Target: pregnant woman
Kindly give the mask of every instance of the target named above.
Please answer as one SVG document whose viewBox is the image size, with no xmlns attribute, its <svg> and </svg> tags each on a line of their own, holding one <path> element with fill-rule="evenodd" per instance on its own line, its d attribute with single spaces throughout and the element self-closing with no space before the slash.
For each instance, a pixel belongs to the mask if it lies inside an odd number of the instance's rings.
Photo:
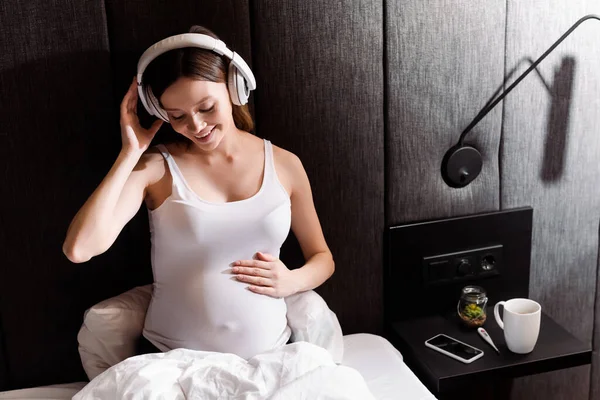
<svg viewBox="0 0 600 400">
<path fill-rule="evenodd" d="M 145 322 L 140 352 L 165 351 L 177 348 L 233 353 L 246 358 L 285 344 L 291 336 L 287 326 L 285 297 L 318 287 L 334 272 L 334 262 L 323 235 L 313 202 L 309 179 L 298 157 L 252 134 L 253 123 L 246 104 L 249 92 L 255 85 L 254 77 L 246 63 L 206 28 L 194 26 L 189 33 L 170 37 L 149 48 L 141 57 L 137 74 L 120 106 L 122 149 L 111 169 L 71 222 L 62 250 L 72 262 L 80 263 L 104 252 L 113 244 L 121 231 L 144 203 L 148 210 L 152 243 L 153 294 Z M 300 244 L 306 261 L 301 268 L 290 270 L 278 259 L 280 248 L 291 228 Z M 164 122 L 169 123 L 178 134 L 175 140 L 152 147 L 150 143 Z M 138 95 L 148 111 L 159 118 L 147 130 L 140 125 L 137 115 Z"/>
</svg>

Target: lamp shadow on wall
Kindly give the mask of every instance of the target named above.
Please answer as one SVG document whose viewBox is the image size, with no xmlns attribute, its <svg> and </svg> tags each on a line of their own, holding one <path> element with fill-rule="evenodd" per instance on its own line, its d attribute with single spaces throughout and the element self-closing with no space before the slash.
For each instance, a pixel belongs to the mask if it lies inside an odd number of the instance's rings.
<svg viewBox="0 0 600 400">
<path fill-rule="evenodd" d="M 573 86 L 576 63 L 574 57 L 564 57 L 561 62 L 560 66 L 555 70 L 554 77 L 550 90 L 551 100 L 547 123 L 542 165 L 540 176 L 542 182 L 551 183 L 560 180 L 564 172 L 566 155 L 569 137 L 568 135 Z"/>
<path fill-rule="evenodd" d="M 560 180 L 563 174 L 565 166 L 566 151 L 568 147 L 568 131 L 574 79 L 576 63 L 574 57 L 563 57 L 559 68 L 555 71 L 553 81 L 549 84 L 536 67 L 535 71 L 551 98 L 548 120 L 546 126 L 542 165 L 540 176 L 541 182 L 550 183 Z M 530 65 L 535 61 L 529 58 L 524 58 L 507 74 L 502 85 L 498 88 L 478 114 L 484 113 L 497 97 L 502 94 L 512 76 L 520 69 L 522 64 L 526 63 Z"/>
</svg>

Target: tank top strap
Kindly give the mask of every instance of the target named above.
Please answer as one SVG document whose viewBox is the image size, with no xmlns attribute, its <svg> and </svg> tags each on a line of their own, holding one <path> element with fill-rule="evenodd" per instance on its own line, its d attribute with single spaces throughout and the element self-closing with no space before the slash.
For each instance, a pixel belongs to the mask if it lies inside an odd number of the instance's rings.
<svg viewBox="0 0 600 400">
<path fill-rule="evenodd" d="M 167 149 L 165 145 L 159 143 L 156 147 L 160 152 L 163 157 L 166 161 L 168 165 L 170 174 L 171 174 L 173 186 L 179 189 L 185 188 L 185 180 L 182 174 L 173 158 Z"/>
<path fill-rule="evenodd" d="M 276 176 L 274 161 L 273 153 L 272 144 L 269 140 L 264 139 L 265 164 L 264 172 L 265 176 L 264 177 L 265 181 L 272 182 L 276 181 L 277 177 Z"/>
<path fill-rule="evenodd" d="M 265 181 L 264 183 L 267 191 L 278 196 L 283 195 L 287 201 L 289 200 L 289 196 L 287 191 L 281 183 L 278 177 L 275 166 L 272 143 L 268 140 L 264 139 L 265 147 L 265 162 L 264 177 Z"/>
</svg>

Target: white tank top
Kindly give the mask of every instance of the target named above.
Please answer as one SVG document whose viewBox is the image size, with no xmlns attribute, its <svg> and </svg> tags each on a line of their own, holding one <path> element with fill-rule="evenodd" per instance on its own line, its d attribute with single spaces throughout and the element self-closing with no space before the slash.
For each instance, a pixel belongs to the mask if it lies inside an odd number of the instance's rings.
<svg viewBox="0 0 600 400">
<path fill-rule="evenodd" d="M 163 144 L 157 146 L 167 163 L 172 177 L 172 193 L 157 209 L 149 211 L 149 217 L 152 247 L 151 258 L 154 278 L 153 293 L 145 321 L 143 335 L 160 350 L 165 351 L 177 348 L 234 353 L 246 359 L 260 353 L 285 344 L 291 336 L 287 325 L 285 300 L 254 293 L 247 289 L 248 284 L 237 281 L 231 273 L 231 263 L 237 260 L 252 259 L 258 250 L 278 257 L 281 246 L 289 233 L 291 222 L 291 205 L 288 193 L 278 180 L 275 170 L 271 143 L 264 139 L 264 178 L 259 191 L 252 197 L 235 202 L 216 203 L 203 200 L 190 188 L 173 158 Z"/>
</svg>

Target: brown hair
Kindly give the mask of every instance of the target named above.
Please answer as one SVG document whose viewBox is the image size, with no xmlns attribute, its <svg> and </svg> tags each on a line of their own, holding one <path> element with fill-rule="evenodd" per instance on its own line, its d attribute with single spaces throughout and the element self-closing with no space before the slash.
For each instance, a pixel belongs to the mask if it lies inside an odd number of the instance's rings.
<svg viewBox="0 0 600 400">
<path fill-rule="evenodd" d="M 210 50 L 198 48 L 189 47 L 169 51 L 160 55 L 149 64 L 144 74 L 144 82 L 150 86 L 155 97 L 159 99 L 166 89 L 181 77 L 220 83 L 227 83 L 228 59 Z M 232 113 L 235 126 L 239 129 L 250 132 L 254 131 L 254 124 L 247 105 L 239 106 L 232 104 Z M 188 32 L 203 34 L 218 39 L 218 36 L 208 29 L 194 24 Z M 177 135 L 177 139 L 190 141 L 181 135 Z"/>
</svg>

